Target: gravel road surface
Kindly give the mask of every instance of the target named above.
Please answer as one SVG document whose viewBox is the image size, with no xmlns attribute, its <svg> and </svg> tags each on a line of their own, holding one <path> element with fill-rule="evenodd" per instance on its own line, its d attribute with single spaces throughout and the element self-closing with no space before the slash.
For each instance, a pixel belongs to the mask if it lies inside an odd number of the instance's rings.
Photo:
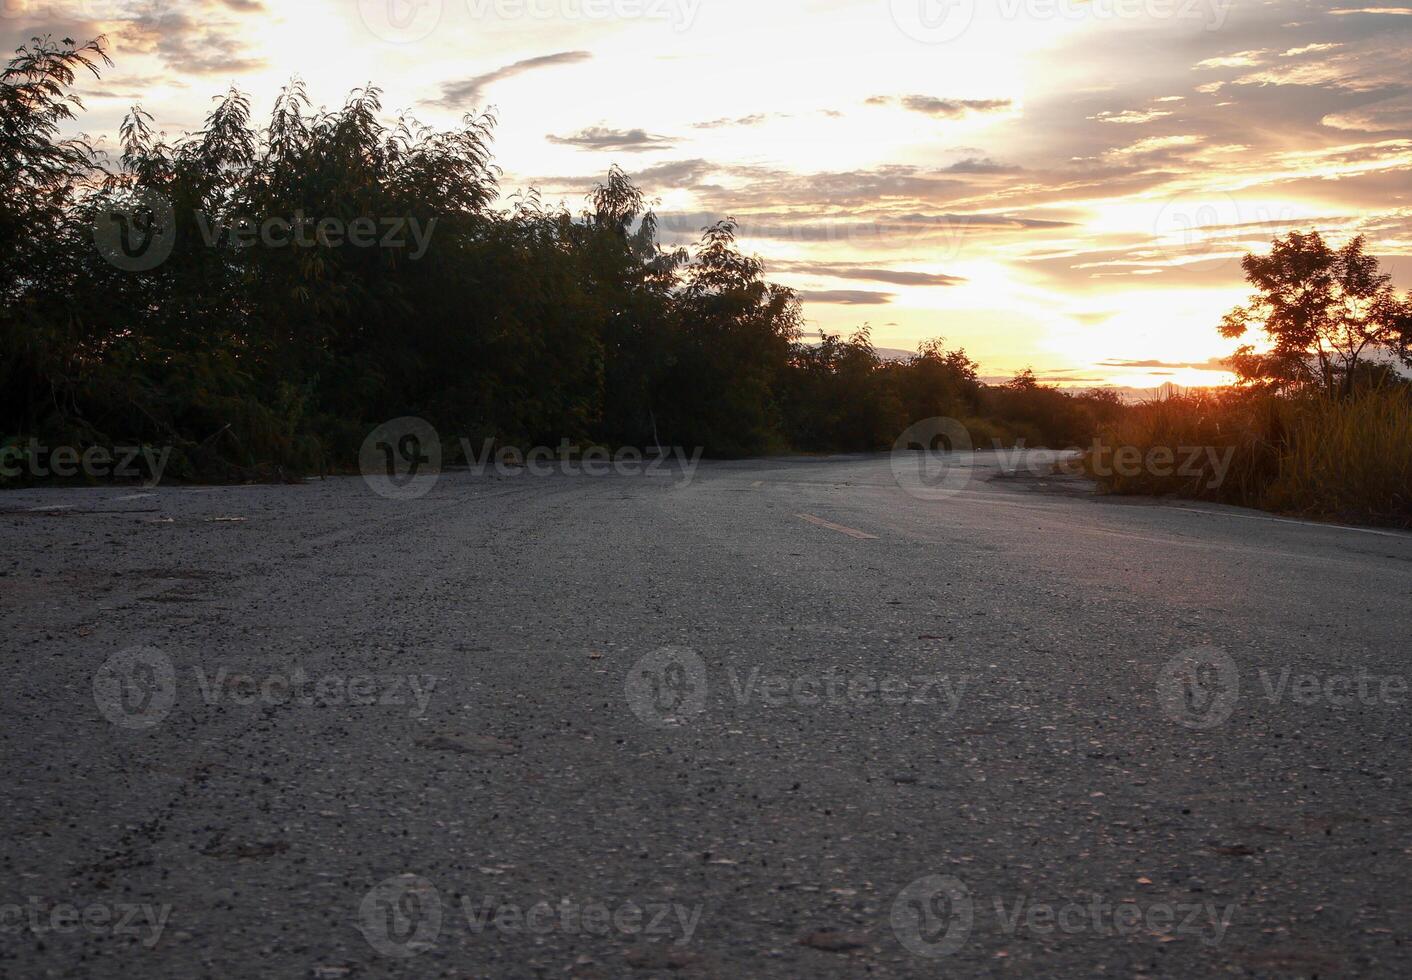
<svg viewBox="0 0 1412 980">
<path fill-rule="evenodd" d="M 0 816 L 0 975 L 7 977 L 523 977 L 1412 976 L 1412 535 L 1324 526 L 1213 506 L 1102 499 L 1072 479 L 1002 475 L 992 454 L 961 460 L 965 479 L 938 490 L 883 456 L 719 462 L 643 476 L 448 472 L 420 499 L 385 499 L 356 476 L 285 487 L 27 490 L 0 495 L 0 694 L 4 803 Z"/>
</svg>

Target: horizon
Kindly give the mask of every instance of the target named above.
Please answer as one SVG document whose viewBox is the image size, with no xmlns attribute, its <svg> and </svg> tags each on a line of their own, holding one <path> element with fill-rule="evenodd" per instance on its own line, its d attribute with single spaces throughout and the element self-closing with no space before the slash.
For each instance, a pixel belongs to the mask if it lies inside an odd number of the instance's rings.
<svg viewBox="0 0 1412 980">
<path fill-rule="evenodd" d="M 111 152 L 120 119 L 138 103 L 171 138 L 199 128 L 213 98 L 232 85 L 250 95 L 257 124 L 292 76 L 304 79 L 314 105 L 338 106 L 354 87 L 379 86 L 388 117 L 401 109 L 438 128 L 493 107 L 502 200 L 531 187 L 577 211 L 585 193 L 617 163 L 656 201 L 664 244 L 685 244 L 713 219 L 737 217 L 742 248 L 765 259 L 768 277 L 800 292 L 808 330 L 847 334 L 868 323 L 877 347 L 911 351 L 932 336 L 964 349 L 994 378 L 1032 368 L 1040 380 L 1066 387 L 1206 387 L 1232 380 L 1219 362 L 1238 345 L 1216 333 L 1221 315 L 1248 296 L 1238 259 L 1290 230 L 1318 230 L 1336 242 L 1362 233 L 1401 289 L 1412 283 L 1405 168 L 1412 162 L 1412 96 L 1398 79 L 1412 47 L 1412 7 L 1324 2 L 1257 4 L 1223 0 L 1135 0 L 1093 3 L 951 0 L 784 3 L 765 10 L 722 0 L 436 0 L 342 3 L 317 0 L 281 11 L 259 0 L 203 0 L 179 8 L 162 0 L 7 0 L 0 26 L 12 49 L 33 34 L 108 38 L 113 67 L 76 85 L 87 106 L 74 127 Z M 302 52 L 313 36 L 338 57 L 309 58 Z"/>
<path fill-rule="evenodd" d="M 0 579 L 7 793 L 0 974 L 74 977 L 751 977 L 1412 976 L 1412 933 L 1394 883 L 1409 880 L 1412 587 L 1412 97 L 1409 11 L 1265 0 L 798 0 L 760 12 L 736 0 L 316 0 L 275 13 L 272 0 L 60 0 L 85 16 L 18 50 L 0 83 Z M 38 33 L 35 0 L 0 0 L 0 31 Z"/>
</svg>

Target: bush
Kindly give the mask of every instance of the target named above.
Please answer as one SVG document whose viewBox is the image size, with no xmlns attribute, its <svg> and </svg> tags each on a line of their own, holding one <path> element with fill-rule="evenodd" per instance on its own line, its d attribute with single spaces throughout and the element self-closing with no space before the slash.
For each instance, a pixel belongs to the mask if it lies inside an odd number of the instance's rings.
<svg viewBox="0 0 1412 980">
<path fill-rule="evenodd" d="M 1346 399 L 1319 397 L 1296 402 L 1288 424 L 1290 450 L 1282 457 L 1279 475 L 1265 496 L 1265 506 L 1346 520 L 1365 520 L 1412 527 L 1412 399 L 1407 387 L 1366 390 Z"/>
<path fill-rule="evenodd" d="M 1086 469 L 1106 491 L 1119 494 L 1169 495 L 1255 507 L 1311 517 L 1412 527 L 1412 385 L 1393 383 L 1363 389 L 1343 398 L 1312 392 L 1289 394 L 1234 389 L 1173 395 L 1129 409 L 1101 432 L 1098 449 L 1086 458 Z M 1164 450 L 1191 465 L 1121 468 L 1108 463 L 1124 447 L 1135 449 L 1145 462 Z M 1208 448 L 1230 464 L 1224 470 L 1204 451 Z"/>
</svg>

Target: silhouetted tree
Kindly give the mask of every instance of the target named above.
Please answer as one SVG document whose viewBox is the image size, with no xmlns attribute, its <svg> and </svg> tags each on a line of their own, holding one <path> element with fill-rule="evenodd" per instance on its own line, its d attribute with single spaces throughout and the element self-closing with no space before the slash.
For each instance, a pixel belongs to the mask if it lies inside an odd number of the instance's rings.
<svg viewBox="0 0 1412 980">
<path fill-rule="evenodd" d="M 1365 239 L 1360 235 L 1336 250 L 1327 244 L 1318 232 L 1292 232 L 1285 239 L 1276 239 L 1268 256 L 1246 255 L 1242 263 L 1248 282 L 1258 290 L 1249 303 L 1228 313 L 1219 330 L 1227 338 L 1242 338 L 1258 324 L 1271 344 L 1266 352 L 1247 344 L 1238 351 L 1231 362 L 1242 381 L 1278 388 L 1314 385 L 1328 392 L 1352 393 L 1365 359 L 1377 354 L 1393 357 L 1410 367 L 1408 318 L 1412 312 L 1412 297 L 1399 298 L 1391 285 L 1391 276 L 1381 272 L 1376 257 L 1365 254 Z"/>
<path fill-rule="evenodd" d="M 73 275 L 83 229 L 75 210 L 76 199 L 98 165 L 96 153 L 84 138 L 60 138 L 61 126 L 73 120 L 82 103 L 71 91 L 78 72 L 85 71 L 97 77 L 107 60 L 101 38 L 79 47 L 69 38 L 58 44 L 46 36 L 19 50 L 0 75 L 0 412 L 18 428 L 32 431 L 64 409 L 72 354 L 78 341 L 62 287 Z"/>
<path fill-rule="evenodd" d="M 693 249 L 663 249 L 649 202 L 623 171 L 613 167 L 580 214 L 545 206 L 532 188 L 500 206 L 499 172 L 492 161 L 493 116 L 468 116 L 448 132 L 429 129 L 408 116 L 386 121 L 378 88 L 357 89 L 337 110 L 314 109 L 298 80 L 284 88 L 261 128 L 244 93 L 225 92 L 197 131 L 169 139 L 137 105 L 122 123 L 118 160 L 102 158 L 83 139 L 60 137 L 79 104 L 70 91 L 78 71 L 101 71 L 104 46 L 35 39 L 0 75 L 0 437 L 28 437 L 79 447 L 147 442 L 173 447 L 173 476 L 265 478 L 351 465 L 369 428 L 395 416 L 421 415 L 445 434 L 522 445 L 571 440 L 646 445 L 659 441 L 730 455 L 781 449 L 884 449 L 912 422 L 934 416 L 969 417 L 982 409 L 986 394 L 968 357 L 932 341 L 906 362 L 883 362 L 864 327 L 847 340 L 800 343 L 800 304 L 793 291 L 766 280 L 763 262 L 738 249 L 733 220 L 710 226 Z M 169 245 L 149 267 L 128 268 L 99 246 L 94 233 L 120 219 L 124 245 Z"/>
</svg>

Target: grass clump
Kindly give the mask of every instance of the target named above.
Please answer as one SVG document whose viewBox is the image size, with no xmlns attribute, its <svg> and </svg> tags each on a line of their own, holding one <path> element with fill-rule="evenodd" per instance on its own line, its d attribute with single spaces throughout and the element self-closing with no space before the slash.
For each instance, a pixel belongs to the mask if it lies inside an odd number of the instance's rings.
<svg viewBox="0 0 1412 980">
<path fill-rule="evenodd" d="M 1129 409 L 1103 429 L 1084 466 L 1105 491 L 1118 494 L 1169 495 L 1259 508 L 1315 518 L 1412 527 L 1412 385 L 1390 384 L 1365 388 L 1343 397 L 1321 393 L 1280 394 L 1237 389 L 1173 394 Z"/>
</svg>

